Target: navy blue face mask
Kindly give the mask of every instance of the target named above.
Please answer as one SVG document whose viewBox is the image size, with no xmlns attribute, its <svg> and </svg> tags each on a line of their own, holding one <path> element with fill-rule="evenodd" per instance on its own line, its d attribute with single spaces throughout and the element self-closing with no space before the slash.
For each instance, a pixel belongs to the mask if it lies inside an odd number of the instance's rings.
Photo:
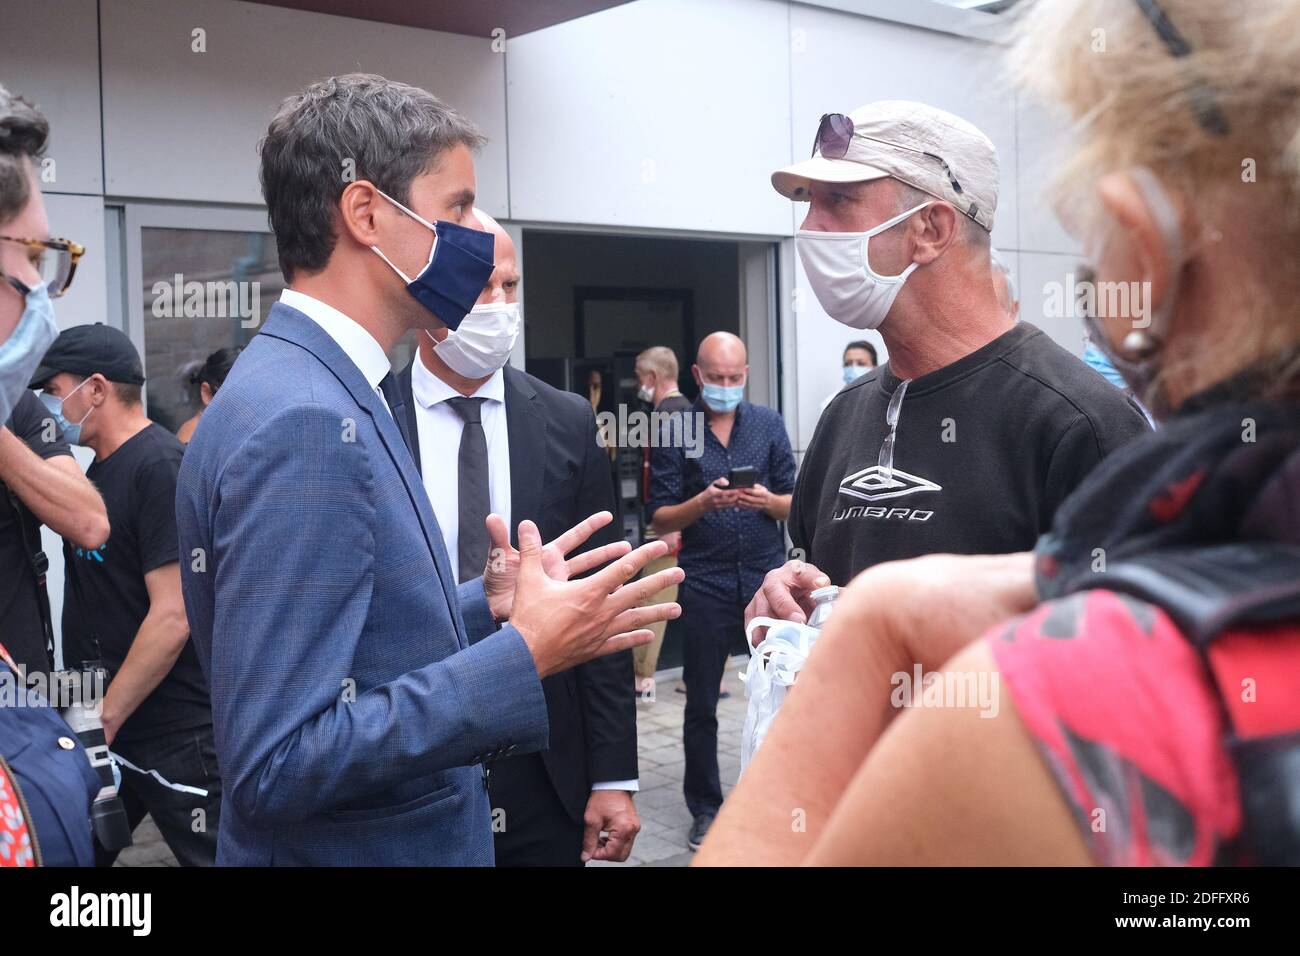
<svg viewBox="0 0 1300 956">
<path fill-rule="evenodd" d="M 454 331 L 473 307 L 492 273 L 494 266 L 494 238 L 491 233 L 466 227 L 444 220 L 432 224 L 381 191 L 375 190 L 406 214 L 431 230 L 435 236 L 428 261 L 418 276 L 410 278 L 397 268 L 377 246 L 370 246 L 406 283 L 408 292 L 448 328 Z"/>
</svg>

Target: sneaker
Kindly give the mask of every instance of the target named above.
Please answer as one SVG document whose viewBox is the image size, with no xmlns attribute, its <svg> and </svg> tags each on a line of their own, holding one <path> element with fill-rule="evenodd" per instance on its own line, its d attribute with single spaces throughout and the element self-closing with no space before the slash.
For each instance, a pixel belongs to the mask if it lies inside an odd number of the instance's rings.
<svg viewBox="0 0 1300 956">
<path fill-rule="evenodd" d="M 693 852 L 698 850 L 715 818 L 715 814 L 702 814 L 695 817 L 688 838 L 688 846 Z"/>
</svg>

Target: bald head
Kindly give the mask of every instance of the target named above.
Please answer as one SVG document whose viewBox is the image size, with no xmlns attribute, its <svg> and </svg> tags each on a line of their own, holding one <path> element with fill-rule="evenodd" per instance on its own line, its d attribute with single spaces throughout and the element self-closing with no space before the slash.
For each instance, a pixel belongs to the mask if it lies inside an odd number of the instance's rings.
<svg viewBox="0 0 1300 956">
<path fill-rule="evenodd" d="M 700 343 L 697 353 L 697 361 L 692 367 L 692 374 L 703 392 L 705 384 L 732 388 L 745 386 L 748 371 L 746 347 L 740 337 L 728 332 L 714 332 L 704 338 Z"/>
<path fill-rule="evenodd" d="M 743 340 L 730 332 L 718 331 L 710 334 L 701 341 L 697 351 L 697 365 L 711 365 L 718 362 L 731 363 L 738 363 L 743 366 L 747 364 L 747 350 Z"/>
<path fill-rule="evenodd" d="M 493 302 L 517 303 L 520 278 L 514 241 L 496 220 L 481 209 L 474 208 L 474 217 L 482 224 L 483 228 L 494 236 L 494 269 L 476 304 L 485 304 Z"/>
</svg>

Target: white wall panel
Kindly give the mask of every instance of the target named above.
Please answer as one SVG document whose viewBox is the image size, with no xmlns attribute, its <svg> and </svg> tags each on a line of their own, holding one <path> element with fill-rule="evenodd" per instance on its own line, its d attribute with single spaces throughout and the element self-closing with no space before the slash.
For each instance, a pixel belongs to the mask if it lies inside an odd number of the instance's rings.
<svg viewBox="0 0 1300 956">
<path fill-rule="evenodd" d="M 103 10 L 104 115 L 107 192 L 112 195 L 235 203 L 261 203 L 255 147 L 282 98 L 325 76 L 356 71 L 373 72 L 426 88 L 468 115 L 491 139 L 476 165 L 481 203 L 491 214 L 506 214 L 504 55 L 492 52 L 489 38 L 474 38 L 225 0 L 134 0 L 130 3 L 105 3 Z M 193 30 L 205 30 L 206 53 L 192 52 Z"/>
<path fill-rule="evenodd" d="M 3 25 L 0 29 L 0 84 L 38 105 L 51 124 L 51 141 L 46 157 L 53 161 L 52 179 L 45 177 L 44 192 L 93 193 L 102 192 L 102 152 L 100 134 L 99 71 L 96 0 L 3 0 Z"/>
<path fill-rule="evenodd" d="M 44 197 L 52 235 L 70 239 L 84 245 L 87 251 L 78 264 L 72 285 L 67 294 L 55 300 L 54 305 L 60 328 L 65 329 L 75 325 L 99 322 L 114 324 L 116 317 L 108 315 L 107 298 L 105 217 L 103 199 L 98 196 L 61 195 L 46 193 Z"/>
<path fill-rule="evenodd" d="M 1070 148 L 1073 135 L 1067 123 L 1048 111 L 1028 103 L 1021 96 L 1018 127 L 1020 246 L 1024 251 L 1075 254 L 1081 252 L 1081 244 L 1062 227 L 1054 212 L 1051 187 L 1064 155 Z"/>
<path fill-rule="evenodd" d="M 1020 254 L 1022 280 L 1020 284 L 1021 317 L 1041 328 L 1060 344 L 1075 355 L 1083 355 L 1083 321 L 1074 314 L 1072 302 L 1065 300 L 1071 287 L 1071 275 L 1077 275 L 1080 260 L 1077 256 L 1024 252 Z"/>
<path fill-rule="evenodd" d="M 769 235 L 789 233 L 788 204 L 770 189 L 769 173 L 790 160 L 788 4 L 774 0 L 641 0 L 508 41 L 508 94 L 510 140 L 511 216 L 519 220 L 622 225 Z"/>
</svg>

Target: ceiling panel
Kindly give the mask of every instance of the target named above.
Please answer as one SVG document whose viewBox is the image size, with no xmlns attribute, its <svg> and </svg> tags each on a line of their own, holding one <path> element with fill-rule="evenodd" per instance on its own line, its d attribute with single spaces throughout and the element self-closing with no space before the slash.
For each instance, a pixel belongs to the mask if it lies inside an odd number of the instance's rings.
<svg viewBox="0 0 1300 956">
<path fill-rule="evenodd" d="M 457 2 L 414 2 L 407 0 L 251 0 L 257 3 L 319 13 L 475 36 L 489 37 L 498 28 L 504 29 L 507 37 L 520 35 L 623 4 L 630 0 L 545 0 L 461 0 Z"/>
</svg>

